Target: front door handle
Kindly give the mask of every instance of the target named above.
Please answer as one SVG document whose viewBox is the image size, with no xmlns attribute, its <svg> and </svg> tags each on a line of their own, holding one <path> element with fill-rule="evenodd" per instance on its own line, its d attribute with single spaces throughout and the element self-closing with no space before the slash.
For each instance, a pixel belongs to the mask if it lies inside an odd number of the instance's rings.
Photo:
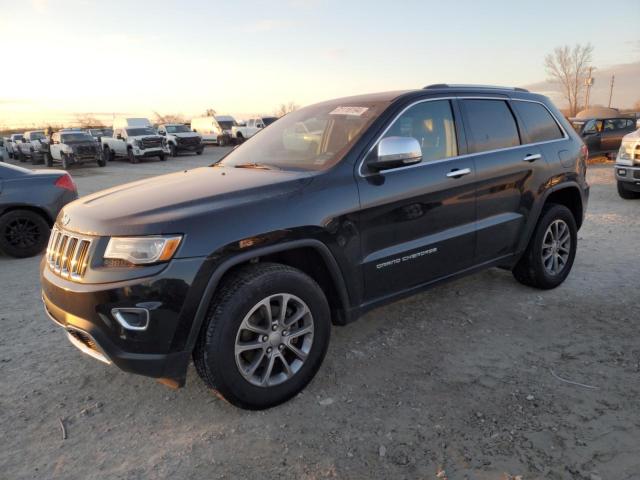
<svg viewBox="0 0 640 480">
<path fill-rule="evenodd" d="M 453 170 L 446 174 L 447 177 L 452 178 L 458 178 L 460 177 L 471 173 L 471 171 L 468 167 L 463 169 L 457 169 Z"/>
<path fill-rule="evenodd" d="M 530 162 L 532 162 L 541 158 L 543 156 L 540 154 L 527 154 L 523 159 L 523 161 Z"/>
</svg>

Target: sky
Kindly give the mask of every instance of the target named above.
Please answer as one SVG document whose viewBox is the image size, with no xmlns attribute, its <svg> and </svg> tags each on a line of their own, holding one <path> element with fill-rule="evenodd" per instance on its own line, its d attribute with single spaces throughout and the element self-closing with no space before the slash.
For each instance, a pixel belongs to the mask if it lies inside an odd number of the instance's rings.
<svg viewBox="0 0 640 480">
<path fill-rule="evenodd" d="M 591 42 L 594 47 L 593 64 L 600 69 L 615 69 L 619 65 L 638 64 L 638 98 L 618 98 L 619 106 L 628 107 L 640 98 L 640 0 L 615 1 L 614 5 L 601 1 L 405 1 L 383 2 L 334 0 L 208 1 L 0 0 L 0 46 L 5 60 L 0 66 L 0 126 L 69 121 L 77 114 L 88 113 L 104 119 L 119 115 L 152 116 L 153 112 L 198 116 L 208 108 L 240 117 L 272 112 L 283 102 L 304 105 L 331 98 L 369 92 L 416 88 L 433 83 L 472 83 L 521 86 L 542 82 L 547 78 L 543 65 L 545 55 L 559 45 Z"/>
</svg>

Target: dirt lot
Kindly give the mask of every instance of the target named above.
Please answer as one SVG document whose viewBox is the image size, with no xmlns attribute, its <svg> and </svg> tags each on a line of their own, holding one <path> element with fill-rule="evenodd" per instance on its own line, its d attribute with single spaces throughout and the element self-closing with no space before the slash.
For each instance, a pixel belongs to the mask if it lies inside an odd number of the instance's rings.
<svg viewBox="0 0 640 480">
<path fill-rule="evenodd" d="M 246 412 L 225 404 L 204 387 L 191 367 L 186 388 L 175 392 L 147 378 L 125 374 L 80 354 L 45 316 L 39 300 L 38 259 L 17 260 L 0 257 L 0 283 L 3 291 L 0 306 L 0 435 L 0 477 L 45 479 L 268 478 L 512 479 L 640 479 L 640 358 L 638 310 L 640 303 L 640 201 L 621 201 L 615 190 L 610 164 L 590 168 L 591 199 L 573 271 L 566 283 L 554 291 L 538 292 L 515 283 L 509 272 L 495 269 L 460 280 L 373 312 L 351 326 L 335 328 L 328 356 L 317 377 L 303 393 L 285 405 L 263 412 Z M 209 163 L 223 150 L 213 147 L 204 156 L 135 165 L 117 162 L 103 169 L 88 167 L 72 170 L 82 194 L 141 177 Z M 67 438 L 63 441 L 60 420 L 64 423 Z"/>
</svg>

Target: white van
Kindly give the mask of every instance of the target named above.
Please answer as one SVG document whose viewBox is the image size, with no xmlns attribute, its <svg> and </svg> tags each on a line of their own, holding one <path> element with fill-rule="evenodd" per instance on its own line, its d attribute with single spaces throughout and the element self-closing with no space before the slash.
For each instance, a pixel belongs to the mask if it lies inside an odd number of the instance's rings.
<svg viewBox="0 0 640 480">
<path fill-rule="evenodd" d="M 191 122 L 191 129 L 195 132 L 199 133 L 202 137 L 204 142 L 211 142 L 223 146 L 230 144 L 232 137 L 232 127 L 236 125 L 236 121 L 232 116 L 226 115 L 215 115 L 217 116 L 212 116 L 193 118 Z"/>
</svg>

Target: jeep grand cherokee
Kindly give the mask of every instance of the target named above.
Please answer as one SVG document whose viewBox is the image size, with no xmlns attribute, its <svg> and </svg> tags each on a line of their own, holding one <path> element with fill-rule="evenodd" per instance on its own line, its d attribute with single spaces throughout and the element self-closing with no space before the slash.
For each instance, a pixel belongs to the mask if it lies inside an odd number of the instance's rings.
<svg viewBox="0 0 640 480">
<path fill-rule="evenodd" d="M 127 371 L 161 379 L 165 383 L 182 387 L 191 356 L 202 380 L 238 407 L 257 409 L 280 404 L 301 391 L 317 372 L 327 350 L 331 326 L 349 323 L 368 310 L 448 280 L 494 266 L 510 269 L 518 282 L 547 290 L 560 285 L 571 271 L 589 191 L 585 178 L 587 149 L 573 129 L 546 97 L 510 88 L 454 86 L 442 84 L 418 90 L 365 95 L 323 102 L 290 113 L 233 151 L 215 165 L 134 182 L 87 196 L 65 207 L 58 218 L 41 266 L 42 296 L 48 316 L 66 330 L 69 340 L 86 354 Z"/>
</svg>

